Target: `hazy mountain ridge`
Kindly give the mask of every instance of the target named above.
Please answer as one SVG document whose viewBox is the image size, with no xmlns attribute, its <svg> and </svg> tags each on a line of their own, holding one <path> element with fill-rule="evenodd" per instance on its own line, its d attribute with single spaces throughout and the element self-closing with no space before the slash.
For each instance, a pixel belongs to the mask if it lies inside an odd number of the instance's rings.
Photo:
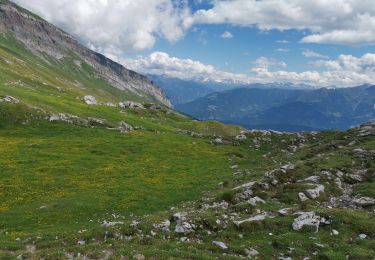
<svg viewBox="0 0 375 260">
<path fill-rule="evenodd" d="M 218 93 L 213 93 L 186 104 L 178 105 L 177 109 L 183 112 L 203 120 L 210 119 L 239 124 L 248 128 L 261 128 L 272 125 L 275 130 L 296 131 L 310 129 L 320 130 L 327 129 L 346 129 L 375 118 L 375 86 L 364 85 L 359 87 L 329 89 L 323 88 L 315 90 L 265 89 L 259 89 L 241 88 Z"/>
</svg>

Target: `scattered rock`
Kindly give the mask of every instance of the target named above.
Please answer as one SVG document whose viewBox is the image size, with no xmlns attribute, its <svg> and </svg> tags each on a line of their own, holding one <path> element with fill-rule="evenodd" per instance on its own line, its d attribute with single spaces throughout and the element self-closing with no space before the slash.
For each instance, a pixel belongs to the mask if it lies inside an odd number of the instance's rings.
<svg viewBox="0 0 375 260">
<path fill-rule="evenodd" d="M 320 176 L 311 176 L 303 180 L 299 180 L 298 183 L 319 183 L 320 179 Z"/>
<path fill-rule="evenodd" d="M 250 249 L 245 249 L 245 254 L 249 257 L 254 257 L 258 255 L 259 253 L 258 251 L 252 248 L 248 248 Z"/>
<path fill-rule="evenodd" d="M 86 244 L 87 243 L 83 240 L 81 240 L 77 242 L 77 245 L 82 246 Z"/>
<path fill-rule="evenodd" d="M 149 109 L 152 110 L 162 110 L 162 106 L 158 105 L 152 105 L 152 107 L 151 105 Z"/>
<path fill-rule="evenodd" d="M 365 234 L 361 234 L 357 237 L 359 237 L 359 239 L 363 240 L 367 238 L 367 235 Z"/>
<path fill-rule="evenodd" d="M 218 241 L 212 241 L 212 244 L 215 246 L 219 247 L 224 250 L 229 248 L 227 246 L 225 243 Z"/>
<path fill-rule="evenodd" d="M 121 121 L 118 128 L 122 133 L 126 133 L 130 131 L 133 131 L 134 129 L 134 127 L 127 123 L 123 121 Z"/>
<path fill-rule="evenodd" d="M 116 222 L 108 222 L 105 220 L 102 225 L 103 227 L 107 228 L 112 227 L 118 225 L 122 225 L 125 223 L 120 221 Z"/>
<path fill-rule="evenodd" d="M 363 158 L 361 157 L 366 157 L 368 153 L 365 149 L 359 148 L 357 148 L 353 150 L 353 155 L 356 157 Z"/>
<path fill-rule="evenodd" d="M 256 196 L 256 197 L 251 198 L 246 202 L 253 206 L 255 206 L 259 203 L 265 204 L 266 202 L 262 199 Z"/>
<path fill-rule="evenodd" d="M 172 221 L 185 220 L 187 215 L 187 213 L 185 212 L 178 212 L 174 214 L 171 219 Z"/>
<path fill-rule="evenodd" d="M 87 96 L 83 96 L 85 97 L 83 98 L 85 103 L 89 105 L 97 105 L 98 103 L 95 97 L 88 95 Z"/>
<path fill-rule="evenodd" d="M 234 221 L 233 223 L 238 227 L 242 226 L 240 225 L 247 222 L 262 221 L 269 217 L 271 217 L 267 214 L 259 214 L 261 215 L 257 215 L 244 220 L 238 221 Z"/>
<path fill-rule="evenodd" d="M 284 165 L 280 167 L 282 171 L 283 170 L 287 172 L 295 169 L 295 165 L 290 163 L 285 165 Z"/>
<path fill-rule="evenodd" d="M 339 232 L 337 230 L 333 229 L 332 231 L 332 235 L 336 235 L 334 236 L 339 235 Z"/>
<path fill-rule="evenodd" d="M 122 108 L 139 109 L 144 109 L 144 108 L 143 104 L 136 102 L 129 101 L 125 101 L 123 102 L 119 102 L 118 106 Z"/>
<path fill-rule="evenodd" d="M 93 126 L 97 125 L 102 126 L 106 124 L 106 120 L 104 119 L 95 118 L 89 117 L 88 120 L 88 124 L 92 126 Z"/>
<path fill-rule="evenodd" d="M 220 138 L 216 138 L 211 142 L 214 144 L 218 145 L 223 144 L 223 140 Z"/>
<path fill-rule="evenodd" d="M 324 224 L 329 224 L 329 222 L 323 217 L 318 216 L 315 212 L 298 212 L 300 213 L 296 213 L 296 215 L 299 215 L 294 221 L 292 225 L 294 231 L 295 230 L 299 230 L 303 228 L 303 226 L 312 226 L 316 228 L 316 232 L 317 232 L 321 223 Z"/>
<path fill-rule="evenodd" d="M 365 207 L 375 205 L 375 199 L 370 197 L 359 197 L 361 198 L 356 198 L 352 200 L 352 204 L 353 203 L 357 206 L 361 207 Z"/>
<path fill-rule="evenodd" d="M 308 200 L 307 196 L 302 192 L 301 192 L 299 193 L 298 194 L 299 200 L 302 202 L 306 201 L 307 200 Z"/>
<path fill-rule="evenodd" d="M 134 256 L 135 260 L 145 260 L 146 259 L 144 255 L 142 254 L 137 254 Z"/>
<path fill-rule="evenodd" d="M 238 135 L 234 138 L 238 141 L 243 141 L 247 140 L 247 139 L 246 135 L 242 134 Z"/>
<path fill-rule="evenodd" d="M 340 190 L 343 190 L 342 183 L 342 182 L 340 178 L 336 178 L 335 181 L 335 183 Z"/>
<path fill-rule="evenodd" d="M 0 103 L 12 103 L 16 104 L 20 102 L 19 100 L 11 96 L 3 96 L 5 97 L 0 97 Z"/>
<path fill-rule="evenodd" d="M 246 189 L 250 189 L 258 182 L 250 182 L 243 184 L 234 188 L 233 189 L 233 190 L 237 190 L 242 188 Z"/>
<path fill-rule="evenodd" d="M 279 215 L 282 216 L 286 216 L 290 214 L 290 212 L 294 209 L 290 208 L 286 208 L 278 210 Z"/>
<path fill-rule="evenodd" d="M 311 199 L 315 199 L 319 197 L 320 195 L 320 193 L 324 193 L 325 188 L 324 185 L 319 184 L 313 189 L 308 189 L 303 192 L 308 196 L 306 197 L 309 197 Z"/>
<path fill-rule="evenodd" d="M 352 182 L 362 182 L 363 180 L 362 176 L 361 175 L 353 174 L 349 174 L 348 177 Z"/>
<path fill-rule="evenodd" d="M 170 228 L 171 222 L 168 220 L 166 220 L 158 224 L 154 224 L 154 227 L 160 229 L 164 231 L 169 231 L 169 226 Z"/>
<path fill-rule="evenodd" d="M 224 201 L 223 201 L 219 203 L 215 202 L 211 205 L 208 204 L 204 204 L 202 207 L 203 210 L 213 209 L 217 209 L 219 208 L 223 209 L 227 209 L 229 206 L 228 202 Z"/>
<path fill-rule="evenodd" d="M 178 221 L 175 228 L 175 232 L 178 233 L 185 233 L 183 234 L 194 232 L 195 227 L 196 229 L 195 225 L 188 222 Z"/>
</svg>

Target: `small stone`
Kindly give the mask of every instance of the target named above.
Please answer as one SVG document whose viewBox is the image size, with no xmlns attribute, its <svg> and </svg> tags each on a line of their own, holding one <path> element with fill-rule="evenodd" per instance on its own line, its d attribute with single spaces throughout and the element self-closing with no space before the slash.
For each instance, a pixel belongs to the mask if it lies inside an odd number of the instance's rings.
<svg viewBox="0 0 375 260">
<path fill-rule="evenodd" d="M 145 256 L 141 254 L 138 254 L 133 257 L 137 260 L 145 260 Z"/>
<path fill-rule="evenodd" d="M 212 244 L 215 246 L 219 247 L 224 250 L 229 248 L 227 246 L 225 243 L 218 241 L 212 241 Z"/>
<path fill-rule="evenodd" d="M 77 245 L 82 246 L 86 244 L 87 243 L 83 240 L 81 240 L 77 242 Z"/>
<path fill-rule="evenodd" d="M 319 197 L 321 192 L 322 193 L 323 193 L 325 189 L 324 185 L 319 185 L 321 184 L 317 185 L 316 185 L 314 189 L 309 189 L 305 190 L 305 194 L 311 199 L 315 199 Z"/>
<path fill-rule="evenodd" d="M 333 235 L 339 235 L 339 232 L 337 230 L 333 229 L 332 232 Z"/>
<path fill-rule="evenodd" d="M 259 253 L 258 251 L 252 248 L 248 248 L 250 249 L 245 249 L 245 254 L 249 257 L 253 257 L 258 255 Z"/>
<path fill-rule="evenodd" d="M 303 180 L 299 180 L 298 182 L 301 183 L 318 183 L 320 180 L 320 176 L 311 176 Z"/>
<path fill-rule="evenodd" d="M 3 96 L 5 97 L 0 97 L 0 103 L 4 102 L 7 103 L 12 103 L 16 104 L 20 102 L 19 100 L 11 96 Z"/>
<path fill-rule="evenodd" d="M 302 192 L 301 191 L 298 195 L 300 201 L 303 202 L 307 200 L 308 200 L 307 196 Z"/>
<path fill-rule="evenodd" d="M 308 226 L 312 226 L 316 228 L 316 232 L 317 232 L 321 223 L 328 224 L 329 222 L 324 218 L 322 218 L 319 216 L 314 212 L 300 212 L 295 214 L 299 215 L 294 221 L 292 225 L 294 231 L 295 230 L 299 230 L 303 228 L 303 226 L 307 225 Z"/>
<path fill-rule="evenodd" d="M 360 207 L 365 207 L 375 205 L 375 200 L 374 198 L 366 197 L 359 197 L 361 198 L 357 198 L 352 201 L 354 204 Z"/>
<path fill-rule="evenodd" d="M 262 199 L 258 197 L 255 197 L 251 198 L 246 202 L 253 206 L 255 206 L 260 203 L 263 204 L 267 203 Z"/>
<path fill-rule="evenodd" d="M 134 129 L 134 127 L 127 123 L 123 121 L 121 121 L 118 128 L 122 133 L 127 133 L 125 132 L 133 131 Z"/>
<path fill-rule="evenodd" d="M 83 96 L 85 97 L 83 98 L 85 103 L 89 105 L 97 105 L 98 102 L 97 101 L 95 97 L 88 95 L 87 96 Z"/>
<path fill-rule="evenodd" d="M 169 226 L 170 228 L 171 222 L 169 220 L 165 220 L 165 221 L 158 224 L 154 224 L 154 227 L 160 229 L 164 231 L 169 231 Z"/>
<path fill-rule="evenodd" d="M 363 240 L 367 238 L 367 235 L 365 234 L 361 234 L 357 237 L 359 237 L 359 239 Z"/>
</svg>

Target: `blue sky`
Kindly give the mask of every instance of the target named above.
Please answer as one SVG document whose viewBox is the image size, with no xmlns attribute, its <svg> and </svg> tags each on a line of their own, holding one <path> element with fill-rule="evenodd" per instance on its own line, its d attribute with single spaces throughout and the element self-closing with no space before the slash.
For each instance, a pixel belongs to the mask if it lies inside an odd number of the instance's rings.
<svg viewBox="0 0 375 260">
<path fill-rule="evenodd" d="M 74 35 L 85 45 L 108 56 L 129 68 L 145 74 L 159 74 L 191 80 L 246 83 L 291 82 L 297 84 L 308 84 L 316 86 L 351 86 L 364 83 L 375 83 L 375 6 L 372 0 L 307 0 L 303 1 L 295 0 L 161 0 L 62 0 L 58 1 L 40 0 L 13 0 L 19 4 L 39 14 L 47 20 Z"/>
</svg>

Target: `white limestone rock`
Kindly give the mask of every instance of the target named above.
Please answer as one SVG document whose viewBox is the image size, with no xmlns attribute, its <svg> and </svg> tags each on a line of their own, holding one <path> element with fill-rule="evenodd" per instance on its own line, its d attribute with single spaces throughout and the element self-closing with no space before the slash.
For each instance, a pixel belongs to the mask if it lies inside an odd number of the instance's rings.
<svg viewBox="0 0 375 260">
<path fill-rule="evenodd" d="M 85 103 L 89 105 L 97 105 L 98 103 L 95 97 L 88 95 L 87 96 L 83 96 L 85 97 L 83 98 Z"/>
</svg>

